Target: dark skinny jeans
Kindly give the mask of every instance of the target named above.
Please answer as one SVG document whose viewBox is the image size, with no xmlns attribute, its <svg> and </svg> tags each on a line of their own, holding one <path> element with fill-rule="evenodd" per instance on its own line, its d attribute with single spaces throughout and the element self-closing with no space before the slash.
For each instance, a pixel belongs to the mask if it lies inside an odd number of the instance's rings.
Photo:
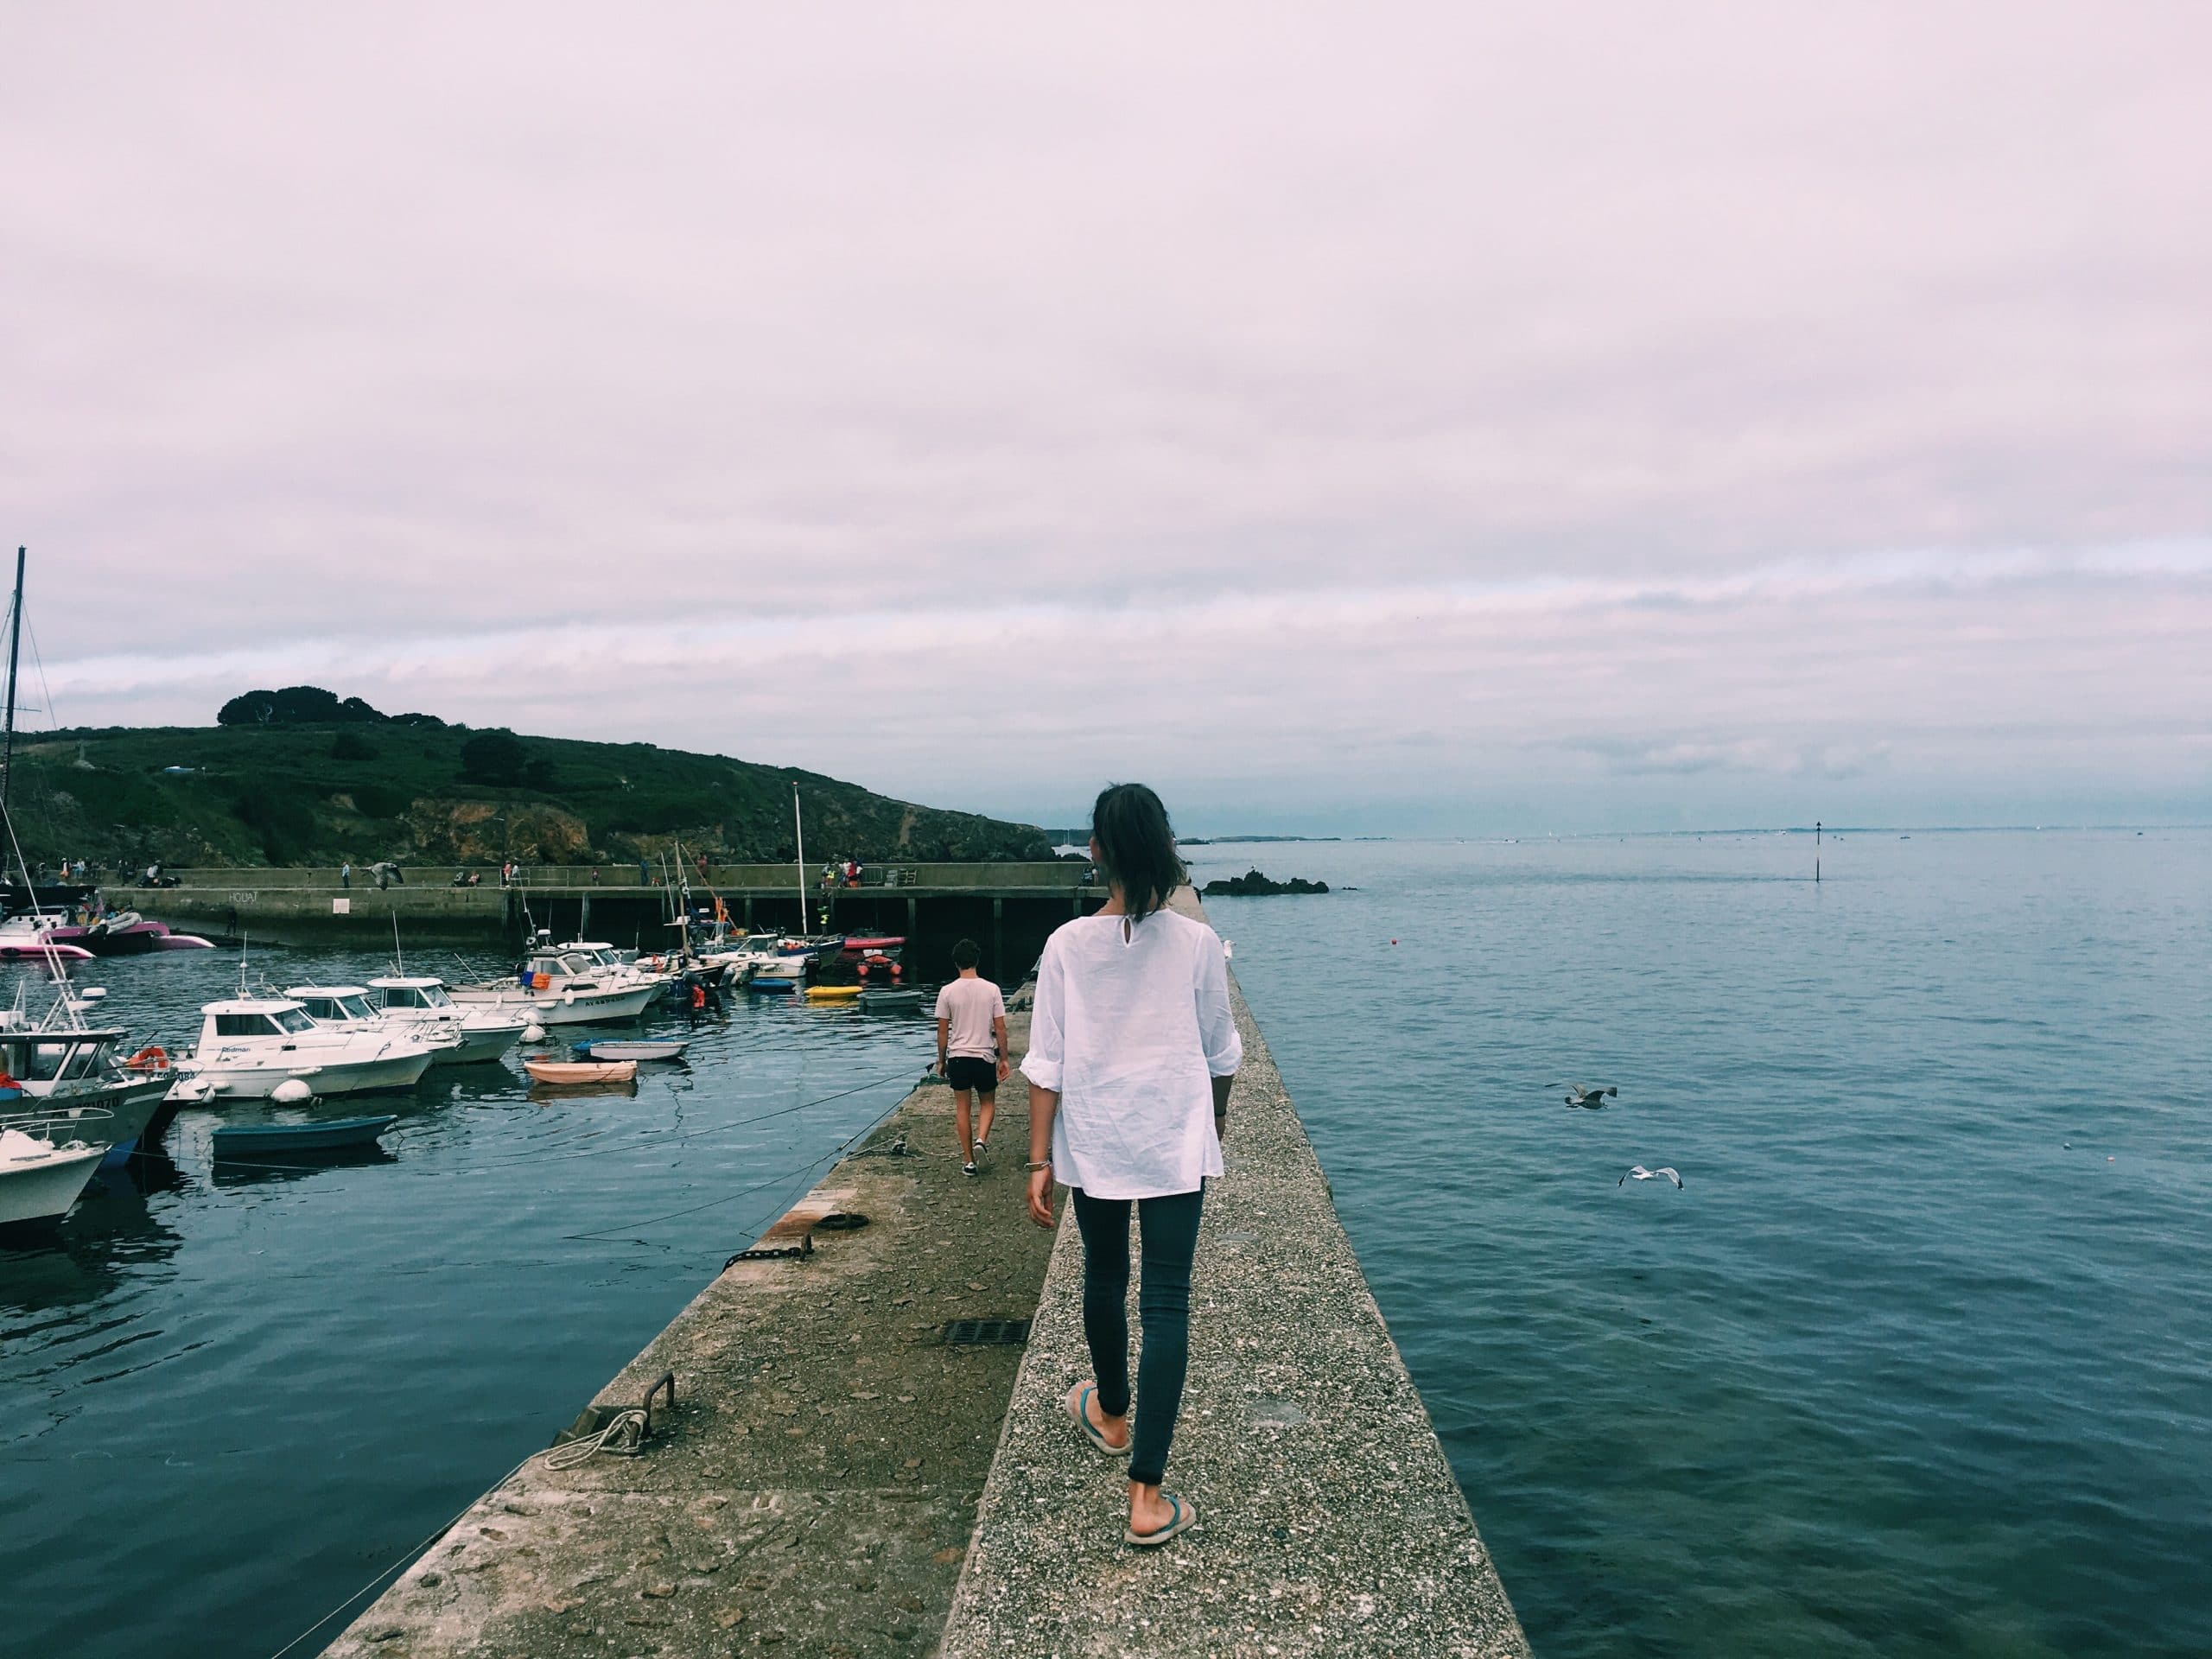
<svg viewBox="0 0 2212 1659">
<path fill-rule="evenodd" d="M 1142 1246 L 1139 1306 L 1142 1330 L 1128 1478 L 1140 1484 L 1158 1485 L 1163 1478 L 1186 1372 L 1191 1276 L 1202 1207 L 1202 1191 L 1135 1200 L 1098 1199 L 1076 1188 L 1071 1197 L 1085 1249 L 1084 1323 L 1101 1409 L 1107 1416 L 1123 1416 L 1130 1408 L 1126 1306 L 1129 1266 L 1129 1213 L 1135 1203 Z"/>
</svg>

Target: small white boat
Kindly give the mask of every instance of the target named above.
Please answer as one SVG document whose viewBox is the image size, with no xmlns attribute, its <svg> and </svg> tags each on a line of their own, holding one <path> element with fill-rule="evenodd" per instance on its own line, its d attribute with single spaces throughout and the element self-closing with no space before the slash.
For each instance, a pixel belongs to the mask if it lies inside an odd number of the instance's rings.
<svg viewBox="0 0 2212 1659">
<path fill-rule="evenodd" d="M 72 1208 L 99 1166 L 105 1147 L 75 1141 L 57 1144 L 47 1135 L 11 1126 L 0 1128 L 0 1226 L 60 1219 Z"/>
<path fill-rule="evenodd" d="M 182 1077 L 172 1096 L 186 1103 L 212 1095 L 229 1098 L 265 1098 L 287 1080 L 301 1078 L 318 1096 L 412 1087 L 429 1067 L 433 1053 L 429 1044 L 401 1033 L 380 1029 L 360 1030 L 321 1027 L 297 1001 L 288 997 L 248 996 L 203 1005 L 203 1027 L 194 1050 L 177 1067 Z"/>
<path fill-rule="evenodd" d="M 688 1046 L 688 1040 L 618 1040 L 594 1041 L 575 1045 L 575 1052 L 578 1058 L 602 1061 L 675 1061 L 682 1058 Z"/>
</svg>

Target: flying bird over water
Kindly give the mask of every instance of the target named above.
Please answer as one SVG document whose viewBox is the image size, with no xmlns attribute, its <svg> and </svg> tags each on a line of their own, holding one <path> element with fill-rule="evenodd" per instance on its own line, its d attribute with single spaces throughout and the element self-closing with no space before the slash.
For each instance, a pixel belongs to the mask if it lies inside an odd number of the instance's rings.
<svg viewBox="0 0 2212 1659">
<path fill-rule="evenodd" d="M 1618 1097 L 1618 1087 L 1601 1085 L 1588 1089 L 1580 1084 L 1570 1084 L 1564 1086 L 1569 1090 L 1562 1098 L 1568 1106 L 1599 1110 L 1607 1097 Z"/>
<path fill-rule="evenodd" d="M 1672 1166 L 1663 1166 L 1655 1171 L 1637 1164 L 1625 1173 L 1617 1185 L 1624 1186 L 1626 1180 L 1632 1178 L 1641 1181 L 1662 1178 L 1670 1180 L 1679 1189 L 1684 1187 L 1682 1179 Z"/>
</svg>

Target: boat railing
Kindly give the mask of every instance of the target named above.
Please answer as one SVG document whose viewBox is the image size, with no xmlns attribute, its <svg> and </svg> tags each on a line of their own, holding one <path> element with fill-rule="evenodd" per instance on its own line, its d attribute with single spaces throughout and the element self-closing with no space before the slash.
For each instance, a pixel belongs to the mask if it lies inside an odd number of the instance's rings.
<svg viewBox="0 0 2212 1659">
<path fill-rule="evenodd" d="M 54 1131 L 58 1128 L 72 1131 L 72 1135 L 104 1120 L 112 1122 L 116 1115 L 107 1108 L 86 1106 L 73 1109 L 48 1109 L 19 1111 L 0 1111 L 0 1129 L 12 1129 L 53 1143 Z"/>
</svg>

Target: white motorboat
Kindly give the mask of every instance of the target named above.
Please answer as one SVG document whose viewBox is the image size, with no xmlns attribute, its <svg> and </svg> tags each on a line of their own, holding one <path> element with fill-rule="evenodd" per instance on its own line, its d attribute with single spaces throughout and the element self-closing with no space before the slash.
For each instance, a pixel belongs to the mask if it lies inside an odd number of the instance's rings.
<svg viewBox="0 0 2212 1659">
<path fill-rule="evenodd" d="M 51 1125 L 10 1126 L 0 1126 L 0 1226 L 60 1219 L 73 1207 L 100 1163 L 105 1147 L 76 1141 L 56 1142 Z"/>
<path fill-rule="evenodd" d="M 681 975 L 681 967 L 664 958 L 652 964 L 640 962 L 607 942 L 572 941 L 551 948 L 562 955 L 578 955 L 597 966 L 611 982 L 626 978 L 635 982 L 650 983 L 663 995 Z"/>
<path fill-rule="evenodd" d="M 453 1001 L 467 1009 L 491 1007 L 531 1014 L 544 1026 L 611 1022 L 636 1019 L 663 991 L 662 982 L 630 973 L 611 973 L 604 964 L 582 953 L 540 945 L 526 955 L 513 977 L 452 988 Z"/>
<path fill-rule="evenodd" d="M 431 1065 L 453 1062 L 461 1040 L 457 1033 L 446 1030 L 418 1027 L 387 1018 L 383 1009 L 373 1001 L 366 988 L 356 985 L 297 986 L 286 988 L 283 995 L 297 1002 L 322 1027 L 360 1032 L 375 1031 L 399 1033 L 425 1045 L 431 1051 Z"/>
<path fill-rule="evenodd" d="M 412 1025 L 429 1033 L 444 1031 L 459 1038 L 458 1048 L 434 1052 L 432 1065 L 470 1064 L 499 1060 L 515 1046 L 531 1020 L 524 1012 L 487 1008 L 463 1008 L 456 1005 L 442 980 L 433 976 L 389 976 L 369 981 L 387 1021 L 404 1027 Z"/>
<path fill-rule="evenodd" d="M 773 933 L 756 933 L 700 946 L 700 957 L 709 965 L 727 968 L 735 982 L 747 983 L 759 980 L 784 982 L 786 989 L 803 982 L 811 957 L 804 955 L 786 955 L 780 950 L 780 937 Z"/>
<path fill-rule="evenodd" d="M 266 1097 L 287 1080 L 301 1078 L 318 1096 L 412 1087 L 429 1065 L 434 1052 L 428 1043 L 408 1033 L 386 1028 L 357 1029 L 322 1027 L 293 998 L 251 995 L 204 1005 L 202 1030 L 194 1052 L 181 1062 L 180 1099 Z"/>
</svg>

